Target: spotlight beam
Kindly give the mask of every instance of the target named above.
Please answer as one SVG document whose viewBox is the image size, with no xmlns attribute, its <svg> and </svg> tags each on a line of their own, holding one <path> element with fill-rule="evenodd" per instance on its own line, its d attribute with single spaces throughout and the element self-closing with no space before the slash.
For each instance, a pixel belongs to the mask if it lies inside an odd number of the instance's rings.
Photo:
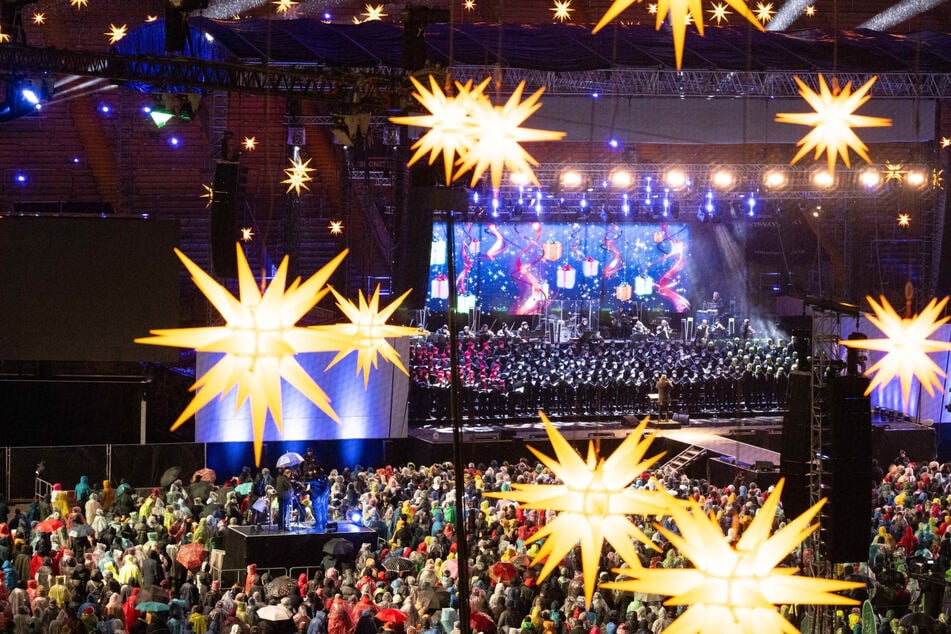
<svg viewBox="0 0 951 634">
<path fill-rule="evenodd" d="M 803 14 L 807 6 L 814 3 L 815 0 L 788 0 L 776 13 L 772 20 L 766 26 L 766 31 L 782 31 L 791 26 L 793 22 Z"/>
<path fill-rule="evenodd" d="M 881 31 L 889 29 L 918 15 L 946 3 L 949 0 L 902 0 L 856 27 L 860 29 L 868 29 Z"/>
</svg>

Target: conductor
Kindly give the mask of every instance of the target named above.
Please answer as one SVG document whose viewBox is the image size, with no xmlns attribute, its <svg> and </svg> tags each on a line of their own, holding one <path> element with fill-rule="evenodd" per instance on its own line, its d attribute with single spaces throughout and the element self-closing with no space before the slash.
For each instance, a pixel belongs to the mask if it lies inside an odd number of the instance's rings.
<svg viewBox="0 0 951 634">
<path fill-rule="evenodd" d="M 660 420 L 669 420 L 670 415 L 671 397 L 672 388 L 674 384 L 668 378 L 666 374 L 661 374 L 655 386 L 656 391 L 658 395 L 658 412 Z"/>
</svg>

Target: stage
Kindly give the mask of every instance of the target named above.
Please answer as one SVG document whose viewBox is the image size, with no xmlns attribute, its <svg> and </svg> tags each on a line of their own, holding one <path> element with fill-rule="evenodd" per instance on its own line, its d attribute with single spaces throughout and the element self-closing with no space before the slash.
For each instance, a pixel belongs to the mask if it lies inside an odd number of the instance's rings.
<svg viewBox="0 0 951 634">
<path fill-rule="evenodd" d="M 273 576 L 300 573 L 321 565 L 328 553 L 324 548 L 332 539 L 342 539 L 349 543 L 352 548 L 338 546 L 337 552 L 349 551 L 355 554 L 364 542 L 376 547 L 377 535 L 375 531 L 353 522 L 329 522 L 327 531 L 319 532 L 305 526 L 282 531 L 273 526 L 266 526 L 260 529 L 252 526 L 229 526 L 225 535 L 224 550 L 220 565 L 214 572 L 223 583 L 231 583 L 243 579 L 248 564 L 255 563 L 260 571 L 269 570 Z M 352 554 L 339 557 L 344 561 L 353 559 Z"/>
</svg>

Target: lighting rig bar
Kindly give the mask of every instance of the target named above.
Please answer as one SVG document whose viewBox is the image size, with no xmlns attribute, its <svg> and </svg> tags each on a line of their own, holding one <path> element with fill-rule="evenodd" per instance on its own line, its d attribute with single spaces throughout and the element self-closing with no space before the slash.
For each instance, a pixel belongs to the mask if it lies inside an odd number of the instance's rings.
<svg viewBox="0 0 951 634">
<path fill-rule="evenodd" d="M 397 88 L 404 90 L 402 72 L 325 69 L 304 71 L 273 66 L 252 66 L 180 57 L 167 57 L 66 50 L 51 48 L 39 48 L 16 44 L 0 45 L 0 71 L 24 73 L 44 71 L 54 73 L 99 77 L 122 83 L 140 83 L 162 88 L 170 86 L 264 94 L 299 94 L 306 97 L 339 100 L 352 91 L 360 79 L 361 94 L 367 93 L 367 84 L 373 87 L 376 82 L 381 91 L 389 92 Z"/>
</svg>

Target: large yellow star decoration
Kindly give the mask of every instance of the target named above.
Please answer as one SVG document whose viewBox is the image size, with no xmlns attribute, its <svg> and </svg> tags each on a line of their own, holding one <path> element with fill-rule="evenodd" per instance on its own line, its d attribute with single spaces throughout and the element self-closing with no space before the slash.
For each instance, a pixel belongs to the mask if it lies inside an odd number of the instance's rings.
<svg viewBox="0 0 951 634">
<path fill-rule="evenodd" d="M 314 326 L 313 329 L 339 339 L 338 353 L 328 365 L 328 369 L 353 352 L 357 352 L 356 373 L 363 373 L 364 387 L 368 384 L 371 368 L 377 368 L 379 355 L 408 375 L 408 372 L 400 360 L 399 354 L 386 339 L 390 338 L 416 336 L 417 327 L 387 325 L 387 321 L 410 292 L 406 292 L 383 309 L 379 310 L 380 290 L 378 286 L 367 302 L 362 292 L 359 292 L 359 307 L 330 287 L 336 299 L 338 307 L 351 322 L 347 324 L 337 324 L 325 326 Z"/>
<path fill-rule="evenodd" d="M 463 8 L 468 11 L 472 11 L 476 8 L 476 4 L 475 0 L 465 0 L 463 4 Z"/>
<path fill-rule="evenodd" d="M 677 527 L 677 533 L 657 524 L 656 529 L 692 564 L 693 568 L 622 568 L 614 571 L 630 578 L 600 585 L 605 588 L 629 592 L 648 592 L 669 596 L 664 605 L 689 607 L 663 631 L 673 634 L 740 632 L 799 632 L 775 610 L 779 604 L 853 605 L 859 602 L 833 593 L 863 586 L 857 583 L 795 575 L 797 569 L 777 567 L 787 555 L 818 528 L 818 524 L 810 524 L 824 502 L 819 502 L 770 536 L 783 484 L 781 479 L 733 548 L 727 540 L 716 519 L 705 514 L 699 504 L 691 500 L 688 505 L 672 507 L 671 513 Z"/>
<path fill-rule="evenodd" d="M 202 352 L 224 353 L 221 359 L 194 384 L 195 397 L 172 425 L 174 430 L 212 400 L 237 388 L 237 408 L 249 400 L 254 438 L 255 462 L 259 465 L 266 419 L 269 411 L 278 430 L 282 430 L 282 380 L 293 386 L 336 422 L 340 421 L 326 394 L 295 358 L 296 353 L 306 352 L 359 350 L 365 359 L 371 358 L 365 350 L 371 345 L 382 347 L 379 337 L 405 335 L 381 324 L 373 303 L 360 318 L 375 326 L 372 341 L 368 341 L 365 332 L 351 334 L 347 331 L 300 327 L 295 324 L 331 290 L 325 284 L 348 252 L 342 252 L 303 283 L 299 278 L 287 285 L 288 257 L 283 259 L 269 286 L 261 292 L 239 244 L 236 248 L 240 300 L 234 296 L 181 252 L 175 252 L 192 275 L 192 279 L 226 321 L 225 326 L 154 330 L 151 337 L 136 339 L 138 343 L 189 348 Z M 384 311 L 389 317 L 399 304 L 398 300 Z M 381 352 L 388 361 L 395 357 L 388 349 Z"/>
<path fill-rule="evenodd" d="M 715 21 L 718 26 L 724 22 L 728 22 L 728 15 L 732 13 L 732 12 L 728 10 L 727 5 L 721 3 L 717 3 L 707 12 L 711 14 L 711 19 Z"/>
<path fill-rule="evenodd" d="M 381 21 L 383 17 L 387 17 L 389 15 L 384 12 L 384 5 L 378 5 L 374 6 L 368 3 L 364 5 L 363 22 L 376 21 Z"/>
<path fill-rule="evenodd" d="M 561 484 L 514 483 L 512 491 L 485 493 L 491 497 L 514 500 L 529 509 L 559 511 L 556 517 L 534 534 L 530 541 L 543 543 L 531 565 L 545 561 L 538 580 L 543 581 L 580 541 L 585 598 L 589 605 L 595 588 L 603 542 L 609 542 L 626 562 L 635 562 L 639 560 L 633 543 L 635 539 L 650 547 L 655 547 L 636 524 L 631 521 L 630 515 L 665 515 L 678 501 L 661 488 L 655 491 L 628 487 L 631 483 L 654 464 L 663 454 L 644 459 L 654 437 L 644 434 L 648 419 L 644 419 L 608 458 L 601 458 L 590 443 L 586 459 L 582 457 L 544 415 L 540 414 L 555 453 L 557 460 L 529 447 L 542 463 L 552 471 Z"/>
<path fill-rule="evenodd" d="M 870 162 L 867 152 L 867 147 L 855 133 L 852 127 L 891 127 L 891 119 L 853 114 L 854 112 L 871 98 L 867 93 L 878 78 L 873 77 L 853 93 L 850 82 L 839 91 L 835 79 L 831 89 L 821 73 L 818 77 L 819 83 L 819 93 L 814 91 L 797 77 L 794 78 L 799 87 L 799 93 L 815 111 L 810 113 L 776 113 L 775 122 L 812 126 L 812 130 L 796 144 L 801 148 L 791 161 L 792 165 L 814 148 L 816 160 L 823 153 L 827 154 L 829 172 L 833 174 L 837 157 L 841 155 L 846 166 L 851 167 L 849 155 L 850 148 L 866 161 Z"/>
<path fill-rule="evenodd" d="M 773 8 L 773 3 L 767 3 L 759 2 L 756 6 L 756 10 L 755 14 L 757 19 L 762 23 L 770 22 L 775 12 Z"/>
<path fill-rule="evenodd" d="M 885 184 L 894 181 L 901 184 L 904 180 L 904 177 L 908 170 L 900 163 L 890 163 L 886 161 L 883 173 Z"/>
<path fill-rule="evenodd" d="M 884 356 L 866 369 L 866 374 L 873 376 L 866 393 L 870 393 L 878 386 L 887 384 L 894 378 L 899 378 L 902 390 L 903 402 L 908 403 L 912 385 L 912 378 L 916 378 L 931 396 L 936 391 L 945 389 L 940 378 L 946 378 L 946 373 L 928 355 L 935 352 L 951 350 L 951 342 L 929 339 L 930 335 L 950 320 L 950 316 L 940 317 L 950 298 L 939 301 L 934 297 L 920 313 L 910 318 L 901 318 L 884 296 L 879 304 L 871 297 L 866 297 L 875 314 L 866 314 L 867 318 L 886 338 L 845 340 L 838 343 L 847 347 L 884 352 Z"/>
<path fill-rule="evenodd" d="M 686 29 L 690 19 L 696 23 L 697 32 L 700 36 L 704 36 L 703 17 L 703 12 L 701 0 L 659 0 L 656 4 L 656 29 L 661 30 L 665 17 L 669 16 L 669 22 L 673 35 L 677 70 L 681 69 Z M 592 32 L 596 33 L 635 2 L 635 0 L 615 0 L 595 27 Z M 764 29 L 761 23 L 747 5 L 745 0 L 722 0 L 762 31 Z"/>
<path fill-rule="evenodd" d="M 243 242 L 250 242 L 253 238 L 255 234 L 251 227 L 244 227 L 240 229 L 240 240 Z"/>
<path fill-rule="evenodd" d="M 32 17 L 33 24 L 37 25 L 41 25 L 45 24 L 47 20 L 45 13 L 41 12 L 35 12 Z"/>
<path fill-rule="evenodd" d="M 246 151 L 254 151 L 257 147 L 257 142 L 256 137 L 252 136 L 250 137 L 245 137 L 242 142 L 243 149 Z"/>
<path fill-rule="evenodd" d="M 291 158 L 291 167 L 283 169 L 288 178 L 280 183 L 288 185 L 286 193 L 293 191 L 300 197 L 301 188 L 310 191 L 306 183 L 310 182 L 314 179 L 308 174 L 315 170 L 309 166 L 312 159 L 303 160 Z"/>
<path fill-rule="evenodd" d="M 276 13 L 283 14 L 288 14 L 295 6 L 299 4 L 296 0 L 277 0 L 272 3 L 276 5 Z"/>
<path fill-rule="evenodd" d="M 127 34 L 127 25 L 125 24 L 118 26 L 114 24 L 110 24 L 109 30 L 103 34 L 109 38 L 109 44 L 115 44 L 124 38 Z"/>
<path fill-rule="evenodd" d="M 214 204 L 216 191 L 213 188 L 213 187 L 206 184 L 202 184 L 202 188 L 203 188 L 205 192 L 199 196 L 202 199 L 206 199 L 205 208 L 210 208 Z"/>
<path fill-rule="evenodd" d="M 73 8 L 81 9 L 88 6 L 88 0 L 70 0 L 70 6 L 75 7 Z"/>
<path fill-rule="evenodd" d="M 2 28 L 0 28 L 0 43 L 9 42 L 11 41 L 11 36 L 2 32 Z"/>
<path fill-rule="evenodd" d="M 816 14 L 816 9 L 815 5 L 808 5 L 805 9 L 805 15 L 808 17 L 814 17 Z"/>
<path fill-rule="evenodd" d="M 334 236 L 338 236 L 342 235 L 344 226 L 342 220 L 332 220 L 329 222 L 328 229 L 329 233 Z"/>
<path fill-rule="evenodd" d="M 554 0 L 554 7 L 550 9 L 553 13 L 553 19 L 562 23 L 570 19 L 570 15 L 573 10 L 571 7 L 571 0 Z"/>
<path fill-rule="evenodd" d="M 943 150 L 944 149 L 951 147 L 951 137 L 942 137 L 940 140 L 940 146 Z"/>
</svg>

